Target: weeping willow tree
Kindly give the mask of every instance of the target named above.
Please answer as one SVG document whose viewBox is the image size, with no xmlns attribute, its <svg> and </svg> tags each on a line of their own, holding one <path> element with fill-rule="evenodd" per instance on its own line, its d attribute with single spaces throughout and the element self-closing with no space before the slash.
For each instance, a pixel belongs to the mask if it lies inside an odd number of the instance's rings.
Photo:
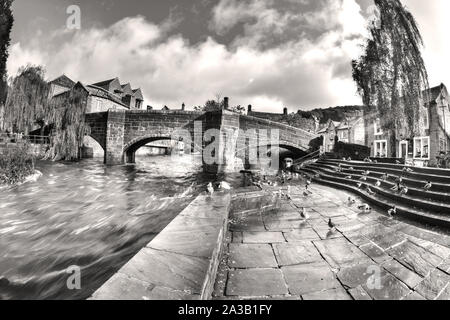
<svg viewBox="0 0 450 320">
<path fill-rule="evenodd" d="M 423 107 L 424 93 L 429 88 L 427 71 L 421 52 L 423 41 L 417 24 L 413 16 L 402 4 L 400 0 L 373 0 L 380 13 L 378 21 L 374 21 L 369 27 L 370 37 L 367 41 L 364 54 L 357 60 L 352 62 L 353 70 L 353 77 L 358 86 L 358 90 L 363 99 L 364 104 L 368 106 L 375 106 L 380 116 L 382 127 L 388 132 L 396 132 L 400 127 L 406 136 L 411 136 L 419 133 L 421 120 L 421 111 Z M 395 153 L 395 142 L 392 145 Z M 395 135 L 390 136 L 395 141 Z"/>
<path fill-rule="evenodd" d="M 51 98 L 49 93 L 50 87 L 44 78 L 45 74 L 43 67 L 39 66 L 29 66 L 21 68 L 17 77 L 11 79 L 11 89 L 8 95 L 5 107 L 5 121 L 12 132 L 16 132 L 28 133 L 36 127 L 40 128 L 51 127 L 50 147 L 45 158 L 56 161 L 61 160 L 75 160 L 79 158 L 80 149 L 86 132 L 85 117 L 88 93 L 84 87 L 80 84 L 75 85 L 71 90 Z"/>
<path fill-rule="evenodd" d="M 17 76 L 11 79 L 11 86 L 6 101 L 4 115 L 6 126 L 13 132 L 27 133 L 37 126 L 42 127 L 45 122 L 47 107 L 48 109 L 49 86 L 45 79 L 45 71 L 43 67 L 39 66 L 27 66 L 20 69 Z"/>
<path fill-rule="evenodd" d="M 63 160 L 75 160 L 79 159 L 80 152 L 87 129 L 85 122 L 85 116 L 87 104 L 87 98 L 88 94 L 85 88 L 81 85 L 77 85 L 68 92 L 50 100 L 48 109 L 47 122 L 52 124 L 51 146 L 45 158 L 56 161 Z"/>
<path fill-rule="evenodd" d="M 7 88 L 7 74 L 6 65 L 8 57 L 8 49 L 10 42 L 10 35 L 14 20 L 11 8 L 13 0 L 0 0 L 0 109 L 2 109 L 4 103 L 6 98 Z"/>
</svg>

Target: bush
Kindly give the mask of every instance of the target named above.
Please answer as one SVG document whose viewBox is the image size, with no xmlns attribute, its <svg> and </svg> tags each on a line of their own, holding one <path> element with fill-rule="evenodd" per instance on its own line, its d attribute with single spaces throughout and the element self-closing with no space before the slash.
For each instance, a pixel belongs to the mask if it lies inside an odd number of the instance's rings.
<svg viewBox="0 0 450 320">
<path fill-rule="evenodd" d="M 335 150 L 334 151 L 336 158 L 340 159 L 345 158 L 350 158 L 353 160 L 361 160 L 361 161 L 369 157 L 370 157 L 370 153 L 371 149 L 368 147 L 361 145 L 352 144 L 348 144 L 341 142 L 337 142 L 335 146 Z"/>
<path fill-rule="evenodd" d="M 35 163 L 34 157 L 29 150 L 29 146 L 25 144 L 15 147 L 6 149 L 3 153 L 4 154 L 0 153 L 0 185 L 11 185 L 19 183 L 24 182 L 26 178 L 34 174 L 35 170 L 34 162 Z"/>
</svg>

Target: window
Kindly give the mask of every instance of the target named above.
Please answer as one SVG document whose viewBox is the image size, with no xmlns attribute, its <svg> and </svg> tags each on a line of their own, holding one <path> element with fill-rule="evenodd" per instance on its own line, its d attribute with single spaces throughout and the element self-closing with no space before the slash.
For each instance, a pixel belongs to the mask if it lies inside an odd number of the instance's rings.
<svg viewBox="0 0 450 320">
<path fill-rule="evenodd" d="M 380 140 L 374 142 L 374 157 L 381 158 L 386 158 L 387 156 L 387 140 Z"/>
<path fill-rule="evenodd" d="M 339 131 L 339 140 L 344 142 L 348 141 L 348 139 L 349 135 L 347 130 L 343 130 Z"/>
<path fill-rule="evenodd" d="M 414 159 L 423 159 L 428 160 L 430 159 L 429 148 L 430 142 L 430 138 L 428 137 L 420 137 L 414 139 Z"/>
<path fill-rule="evenodd" d="M 374 122 L 374 126 L 375 136 L 378 136 L 383 134 L 382 128 L 381 127 L 381 123 L 380 119 L 376 119 Z"/>
</svg>

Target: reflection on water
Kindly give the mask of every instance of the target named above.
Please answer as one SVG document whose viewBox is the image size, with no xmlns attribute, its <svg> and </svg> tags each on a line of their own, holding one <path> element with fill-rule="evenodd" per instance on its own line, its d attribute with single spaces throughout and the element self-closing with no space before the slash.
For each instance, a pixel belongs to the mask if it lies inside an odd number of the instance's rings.
<svg viewBox="0 0 450 320">
<path fill-rule="evenodd" d="M 39 162 L 36 168 L 44 174 L 37 182 L 28 183 L 11 189 L 0 190 L 0 299 L 82 299 L 87 298 L 138 251 L 154 238 L 204 187 L 205 183 L 213 178 L 201 173 L 201 167 L 191 162 L 189 157 L 174 158 L 158 156 L 138 159 L 138 165 L 107 167 L 98 160 L 86 160 L 79 163 L 59 163 Z M 65 272 L 72 265 L 80 266 L 82 271 L 82 290 L 69 291 L 65 284 L 70 275 Z"/>
</svg>

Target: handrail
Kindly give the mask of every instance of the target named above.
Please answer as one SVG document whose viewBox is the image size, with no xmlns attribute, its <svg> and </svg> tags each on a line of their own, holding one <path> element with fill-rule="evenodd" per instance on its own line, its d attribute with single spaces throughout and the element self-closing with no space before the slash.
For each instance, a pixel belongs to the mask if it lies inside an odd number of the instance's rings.
<svg viewBox="0 0 450 320">
<path fill-rule="evenodd" d="M 310 158 L 314 158 L 313 154 L 314 155 L 316 154 L 320 156 L 321 152 L 321 150 L 317 150 L 317 151 L 311 153 L 301 158 L 296 160 L 294 163 L 294 165 L 296 165 L 303 161 L 303 160 L 312 157 Z"/>
<path fill-rule="evenodd" d="M 4 143 L 19 143 L 25 141 L 36 144 L 50 144 L 50 137 L 48 136 L 32 135 L 23 135 L 15 133 L 0 133 L 0 140 Z M 7 141 L 2 141 L 2 140 L 6 140 Z"/>
</svg>

